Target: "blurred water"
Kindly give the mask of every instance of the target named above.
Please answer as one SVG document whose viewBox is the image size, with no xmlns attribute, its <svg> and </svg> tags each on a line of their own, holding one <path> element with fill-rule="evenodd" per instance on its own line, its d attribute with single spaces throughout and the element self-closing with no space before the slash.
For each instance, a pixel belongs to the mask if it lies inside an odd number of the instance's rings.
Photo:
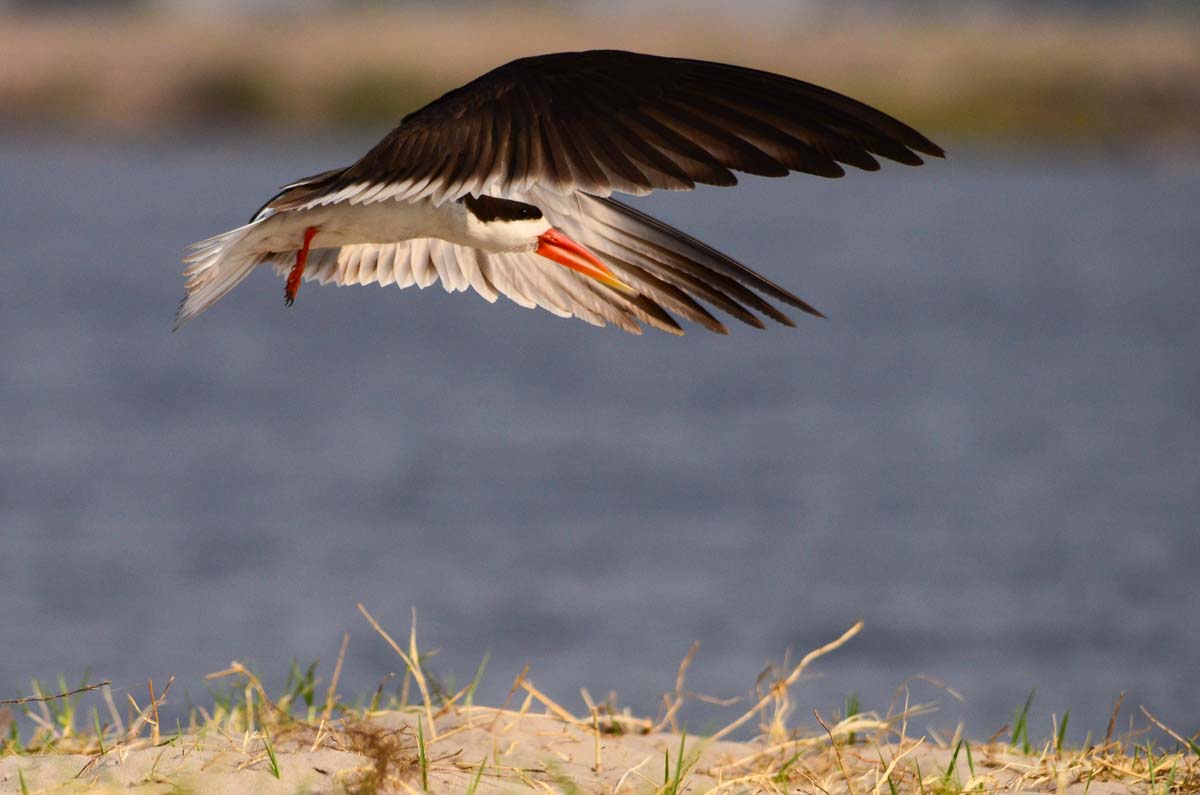
<svg viewBox="0 0 1200 795">
<path fill-rule="evenodd" d="M 920 672 L 941 678 L 968 697 L 964 707 L 920 684 L 912 698 L 941 698 L 940 726 L 964 716 L 971 732 L 990 735 L 1035 686 L 1035 734 L 1049 733 L 1049 713 L 1072 710 L 1072 729 L 1102 731 L 1119 690 L 1187 733 L 1199 729 L 1200 389 L 1197 361 L 1200 174 L 1166 164 L 967 158 L 839 180 L 749 180 L 740 190 L 651 197 L 640 205 L 738 256 L 827 311 L 830 322 L 801 318 L 800 329 L 634 337 L 441 290 L 305 287 L 290 311 L 273 276 L 257 274 L 186 331 L 170 335 L 182 245 L 241 222 L 279 183 L 352 159 L 364 141 L 246 143 L 232 139 L 146 144 L 8 141 L 0 144 L 2 290 L 0 294 L 0 697 L 27 690 L 29 677 L 90 671 L 126 690 L 173 674 L 200 701 L 203 675 L 239 658 L 280 679 L 290 657 L 332 663 L 343 630 L 352 632 L 345 691 L 367 690 L 400 663 L 354 611 L 359 600 L 399 632 L 417 606 L 435 670 L 464 681 L 487 649 L 492 659 L 480 698 L 498 704 L 524 662 L 541 688 L 574 705 L 580 685 L 652 714 L 691 641 L 703 641 L 689 682 L 713 696 L 746 695 L 766 661 L 819 646 L 863 616 L 866 631 L 797 688 L 800 720 L 815 706 L 828 715 L 851 690 L 881 710 L 901 680 Z"/>
</svg>

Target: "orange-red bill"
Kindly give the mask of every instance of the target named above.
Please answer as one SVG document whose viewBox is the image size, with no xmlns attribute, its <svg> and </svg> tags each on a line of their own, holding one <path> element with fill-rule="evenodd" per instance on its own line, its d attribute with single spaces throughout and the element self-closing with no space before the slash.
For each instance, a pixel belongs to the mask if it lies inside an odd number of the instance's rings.
<svg viewBox="0 0 1200 795">
<path fill-rule="evenodd" d="M 627 293 L 637 293 L 634 289 L 617 279 L 610 269 L 583 246 L 555 229 L 551 229 L 539 236 L 539 243 L 536 253 L 609 286 Z"/>
</svg>

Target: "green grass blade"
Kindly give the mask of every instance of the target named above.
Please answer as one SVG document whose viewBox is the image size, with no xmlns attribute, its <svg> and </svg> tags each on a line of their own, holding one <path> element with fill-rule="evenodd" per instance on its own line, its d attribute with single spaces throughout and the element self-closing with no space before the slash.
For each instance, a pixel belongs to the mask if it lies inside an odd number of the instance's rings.
<svg viewBox="0 0 1200 795">
<path fill-rule="evenodd" d="M 859 714 L 861 707 L 859 698 L 857 692 L 850 694 L 845 701 L 843 719 L 847 719 Z M 847 737 L 847 745 L 854 745 L 856 740 L 856 733 L 850 732 Z"/>
<path fill-rule="evenodd" d="M 280 779 L 280 771 L 277 757 L 270 740 L 269 735 L 264 728 L 263 735 L 264 743 L 269 759 L 269 770 L 276 779 Z"/>
<path fill-rule="evenodd" d="M 887 782 L 889 787 L 890 795 L 899 795 L 898 787 L 892 778 L 891 774 L 889 773 L 887 778 Z M 885 769 L 888 767 L 888 763 L 884 759 L 882 752 L 876 743 L 872 742 L 874 748 L 879 759 L 881 767 Z"/>
<path fill-rule="evenodd" d="M 99 754 L 102 756 L 106 754 L 106 750 L 104 746 L 104 739 L 103 732 L 98 713 L 98 710 L 94 705 L 92 709 L 93 717 L 93 724 L 99 748 Z"/>
<path fill-rule="evenodd" d="M 419 761 L 423 792 L 428 792 L 428 762 L 426 752 L 425 742 L 423 734 L 423 724 L 422 720 L 419 716 L 417 717 Z"/>
<path fill-rule="evenodd" d="M 664 795 L 679 795 L 683 776 L 684 766 L 684 752 L 687 734 L 685 728 L 681 734 L 681 739 L 673 778 L 670 774 L 670 767 L 669 754 L 665 753 L 665 783 L 670 783 L 664 791 Z"/>
<path fill-rule="evenodd" d="M 776 773 L 773 779 L 776 783 L 785 783 L 787 780 L 788 772 L 792 765 L 799 760 L 804 751 L 796 753 L 784 763 Z"/>
<path fill-rule="evenodd" d="M 1056 744 L 1055 746 L 1056 752 L 1061 752 L 1063 748 L 1065 736 L 1069 720 L 1070 712 L 1068 709 L 1064 714 L 1056 736 Z"/>
<path fill-rule="evenodd" d="M 1013 727 L 1010 737 L 1010 746 L 1015 748 L 1019 746 L 1026 755 L 1032 751 L 1028 736 L 1028 716 L 1037 688 L 1033 688 L 1022 707 L 1014 714 Z"/>
<path fill-rule="evenodd" d="M 486 757 L 480 761 L 480 765 L 467 790 L 467 795 L 475 795 L 475 793 L 486 765 Z"/>
<path fill-rule="evenodd" d="M 955 773 L 958 756 L 964 745 L 966 739 L 960 739 L 954 750 L 948 767 L 943 777 L 942 786 L 942 790 L 949 790 L 951 781 Z M 954 791 L 957 791 L 957 786 Z"/>
<path fill-rule="evenodd" d="M 18 754 L 22 753 L 22 746 L 20 734 L 20 729 L 17 721 L 13 720 L 9 727 L 9 736 L 7 741 L 8 749 Z"/>
<path fill-rule="evenodd" d="M 486 651 L 477 669 L 465 696 L 464 703 L 467 708 L 473 706 L 473 698 L 476 690 L 481 680 L 490 658 L 490 652 Z"/>
</svg>

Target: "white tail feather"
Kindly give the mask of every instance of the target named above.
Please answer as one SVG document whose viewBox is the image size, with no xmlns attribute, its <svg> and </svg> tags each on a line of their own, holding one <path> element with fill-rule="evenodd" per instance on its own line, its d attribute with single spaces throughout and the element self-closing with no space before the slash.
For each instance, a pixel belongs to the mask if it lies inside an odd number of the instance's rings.
<svg viewBox="0 0 1200 795">
<path fill-rule="evenodd" d="M 255 251 L 253 245 L 244 245 L 251 233 L 262 221 L 257 221 L 191 245 L 183 261 L 189 265 L 185 270 L 187 294 L 181 303 L 175 317 L 174 331 L 178 329 L 207 309 L 232 289 L 249 274 L 254 267 L 264 261 L 263 256 Z"/>
</svg>

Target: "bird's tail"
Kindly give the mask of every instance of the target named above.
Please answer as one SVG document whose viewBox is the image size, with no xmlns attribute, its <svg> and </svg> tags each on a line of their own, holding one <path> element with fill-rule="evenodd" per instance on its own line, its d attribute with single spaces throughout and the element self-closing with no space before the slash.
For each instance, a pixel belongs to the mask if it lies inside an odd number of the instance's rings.
<svg viewBox="0 0 1200 795">
<path fill-rule="evenodd" d="M 184 271 L 187 293 L 177 310 L 174 326 L 175 331 L 206 310 L 245 278 L 255 266 L 265 261 L 266 256 L 255 250 L 253 233 L 262 221 L 257 221 L 190 245 L 183 260 L 188 266 Z"/>
</svg>

